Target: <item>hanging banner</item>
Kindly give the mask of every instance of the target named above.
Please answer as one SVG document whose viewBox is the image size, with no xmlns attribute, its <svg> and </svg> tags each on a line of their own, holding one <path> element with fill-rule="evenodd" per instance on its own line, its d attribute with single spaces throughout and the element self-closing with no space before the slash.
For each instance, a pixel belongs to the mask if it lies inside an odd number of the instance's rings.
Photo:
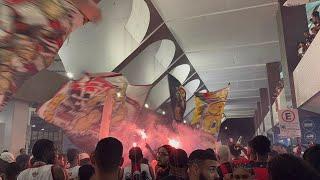
<svg viewBox="0 0 320 180">
<path fill-rule="evenodd" d="M 170 74 L 169 73 L 168 78 L 169 86 L 171 102 L 172 110 L 173 114 L 173 118 L 178 122 L 183 122 L 183 116 L 186 109 L 186 92 L 184 88 L 179 81 L 175 77 Z"/>
<path fill-rule="evenodd" d="M 53 62 L 59 50 L 70 33 L 78 27 L 82 26 L 85 22 L 84 12 L 80 12 L 73 3 L 67 0 L 39 0 L 35 1 L 25 0 L 2 0 L 0 3 L 0 111 L 22 85 L 25 81 L 42 70 L 48 68 Z"/>
<path fill-rule="evenodd" d="M 214 92 L 202 93 L 196 93 L 195 96 L 195 109 L 193 117 L 191 124 L 194 125 L 198 125 L 205 131 L 212 134 L 218 134 L 221 125 L 221 121 L 223 117 L 224 110 L 225 104 L 226 103 L 229 91 L 229 87 Z"/>
<path fill-rule="evenodd" d="M 108 73 L 104 74 L 92 75 L 88 74 L 79 80 L 68 82 L 53 98 L 41 106 L 37 112 L 39 116 L 48 122 L 63 129 L 68 138 L 77 146 L 85 150 L 91 150 L 99 140 L 109 135 L 111 131 L 117 130 L 117 126 L 126 121 L 134 121 L 137 117 L 151 86 L 133 86 L 129 85 L 126 79 L 121 74 L 113 73 Z"/>
<path fill-rule="evenodd" d="M 283 137 L 295 138 L 296 137 L 301 137 L 301 132 L 299 119 L 298 110 L 296 109 L 287 109 L 285 110 L 279 110 L 278 114 L 280 130 L 280 136 Z"/>
</svg>

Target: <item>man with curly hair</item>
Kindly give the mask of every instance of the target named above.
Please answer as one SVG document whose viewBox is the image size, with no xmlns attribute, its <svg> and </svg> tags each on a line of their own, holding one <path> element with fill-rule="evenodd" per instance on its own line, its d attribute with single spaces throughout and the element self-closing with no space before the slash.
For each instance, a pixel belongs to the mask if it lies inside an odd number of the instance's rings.
<svg viewBox="0 0 320 180">
<path fill-rule="evenodd" d="M 271 143 L 269 139 L 265 136 L 259 135 L 252 139 L 249 143 L 249 148 L 251 160 L 254 160 L 248 164 L 248 167 L 252 168 L 254 172 L 255 176 L 255 179 L 260 180 L 268 180 L 269 178 L 267 166 L 268 156 L 271 151 Z"/>
</svg>

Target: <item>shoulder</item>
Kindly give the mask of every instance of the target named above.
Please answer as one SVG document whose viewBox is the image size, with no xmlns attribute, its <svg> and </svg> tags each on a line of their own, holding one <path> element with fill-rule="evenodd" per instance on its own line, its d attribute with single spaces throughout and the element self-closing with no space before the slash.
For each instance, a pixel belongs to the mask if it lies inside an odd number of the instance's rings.
<svg viewBox="0 0 320 180">
<path fill-rule="evenodd" d="M 76 166 L 71 168 L 65 169 L 68 171 L 78 171 L 80 167 L 81 166 Z"/>
<path fill-rule="evenodd" d="M 160 179 L 163 180 L 176 180 L 176 177 L 174 176 L 167 176 L 163 178 Z"/>
<path fill-rule="evenodd" d="M 67 174 L 65 170 L 59 166 L 55 165 L 51 167 L 51 169 L 52 175 L 54 180 L 63 180 L 67 179 Z"/>
<path fill-rule="evenodd" d="M 20 173 L 17 178 L 17 180 L 22 179 L 25 175 L 26 177 L 26 175 L 29 171 L 29 169 L 27 169 L 21 172 Z"/>
<path fill-rule="evenodd" d="M 149 169 L 149 165 L 145 164 L 142 163 L 141 166 L 142 168 L 146 168 Z"/>
<path fill-rule="evenodd" d="M 131 171 L 131 166 L 127 166 L 122 169 L 125 171 Z"/>
</svg>

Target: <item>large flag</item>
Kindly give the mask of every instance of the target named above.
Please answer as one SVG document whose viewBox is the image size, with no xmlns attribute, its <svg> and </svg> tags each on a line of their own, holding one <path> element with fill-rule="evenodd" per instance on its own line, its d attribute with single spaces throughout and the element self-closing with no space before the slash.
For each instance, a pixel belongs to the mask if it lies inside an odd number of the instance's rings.
<svg viewBox="0 0 320 180">
<path fill-rule="evenodd" d="M 72 3 L 68 0 L 39 0 L 35 1 L 25 0 L 2 0 L 0 3 L 0 111 L 22 85 L 25 81 L 42 70 L 50 66 L 53 62 L 59 50 L 70 33 L 84 24 L 89 16 L 88 11 L 82 11 L 91 7 L 91 10 L 99 10 L 96 6 L 78 2 Z"/>
<path fill-rule="evenodd" d="M 221 121 L 223 117 L 224 110 L 225 104 L 226 103 L 229 91 L 229 87 L 213 92 L 203 93 L 196 93 L 195 96 L 195 109 L 193 117 L 191 124 L 194 125 L 198 125 L 205 131 L 212 134 L 217 134 L 219 131 L 221 125 Z"/>
<path fill-rule="evenodd" d="M 184 88 L 181 84 L 180 81 L 170 74 L 169 73 L 168 78 L 169 86 L 171 102 L 172 110 L 173 114 L 173 118 L 178 122 L 183 122 L 183 116 L 186 109 L 186 92 Z"/>
<path fill-rule="evenodd" d="M 114 73 L 107 73 L 105 74 L 97 74 L 93 75 L 87 74 L 82 78 L 76 81 L 71 81 L 64 85 L 60 91 L 50 100 L 41 106 L 38 111 L 38 115 L 46 121 L 63 129 L 65 133 L 74 144 L 82 149 L 92 151 L 99 139 L 101 139 L 109 135 L 111 131 L 117 130 L 117 126 L 126 121 L 134 121 L 137 117 L 151 86 L 135 86 L 129 85 L 125 77 L 120 74 Z"/>
</svg>

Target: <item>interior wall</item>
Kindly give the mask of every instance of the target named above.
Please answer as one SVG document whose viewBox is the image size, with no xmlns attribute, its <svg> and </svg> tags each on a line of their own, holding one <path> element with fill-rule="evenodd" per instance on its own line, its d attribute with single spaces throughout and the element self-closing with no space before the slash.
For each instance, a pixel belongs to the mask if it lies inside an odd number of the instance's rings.
<svg viewBox="0 0 320 180">
<path fill-rule="evenodd" d="M 4 136 L 0 137 L 1 140 L 2 138 L 3 145 L 2 143 L 2 148 L 5 149 L 9 149 L 9 148 L 11 144 L 11 138 L 12 122 L 14 106 L 14 104 L 11 100 L 11 102 L 9 102 L 0 114 L 0 122 L 4 123 L 5 129 L 4 127 L 4 132 L 1 134 L 4 134 Z"/>
<path fill-rule="evenodd" d="M 27 132 L 28 125 L 30 116 L 29 113 L 29 106 L 27 103 L 20 101 L 15 101 L 14 104 L 13 118 L 12 122 L 11 139 L 10 137 L 11 144 L 9 150 L 16 155 L 18 154 L 20 149 L 22 148 L 26 148 Z"/>
<path fill-rule="evenodd" d="M 295 87 L 297 102 L 298 107 L 299 107 L 305 104 L 308 104 L 310 100 L 316 97 L 317 93 L 319 93 L 320 89 L 320 70 L 319 72 L 320 63 L 319 58 L 320 54 L 319 50 L 320 42 L 320 34 L 318 34 L 315 38 L 310 46 L 299 64 L 294 72 L 293 76 L 294 76 Z M 314 107 L 319 109 L 319 105 Z"/>
<path fill-rule="evenodd" d="M 5 143 L 4 140 L 5 142 L 4 136 L 5 138 L 5 123 L 4 122 L 0 122 L 0 152 L 2 152 L 5 148 Z"/>
<path fill-rule="evenodd" d="M 20 148 L 24 148 L 26 145 L 26 140 L 27 128 L 29 120 L 29 108 L 28 104 L 21 101 L 11 101 L 0 114 L 0 141 L 1 143 L 0 150 L 6 149 L 16 155 L 18 154 Z"/>
<path fill-rule="evenodd" d="M 284 47 L 286 55 L 282 61 L 286 61 L 283 65 L 285 64 L 284 69 L 286 69 L 289 71 L 284 71 L 284 76 L 287 81 L 285 85 L 290 86 L 292 102 L 293 107 L 296 107 L 296 100 L 295 95 L 293 75 L 292 75 L 294 70 L 297 66 L 300 61 L 298 57 L 297 48 L 297 43 L 305 40 L 303 32 L 308 31 L 307 24 L 307 17 L 305 7 L 305 5 L 298 6 L 292 7 L 284 7 L 283 5 L 286 0 L 279 0 L 280 8 L 281 22 L 280 27 L 282 31 L 283 37 L 280 37 L 280 41 L 284 41 Z"/>
</svg>

